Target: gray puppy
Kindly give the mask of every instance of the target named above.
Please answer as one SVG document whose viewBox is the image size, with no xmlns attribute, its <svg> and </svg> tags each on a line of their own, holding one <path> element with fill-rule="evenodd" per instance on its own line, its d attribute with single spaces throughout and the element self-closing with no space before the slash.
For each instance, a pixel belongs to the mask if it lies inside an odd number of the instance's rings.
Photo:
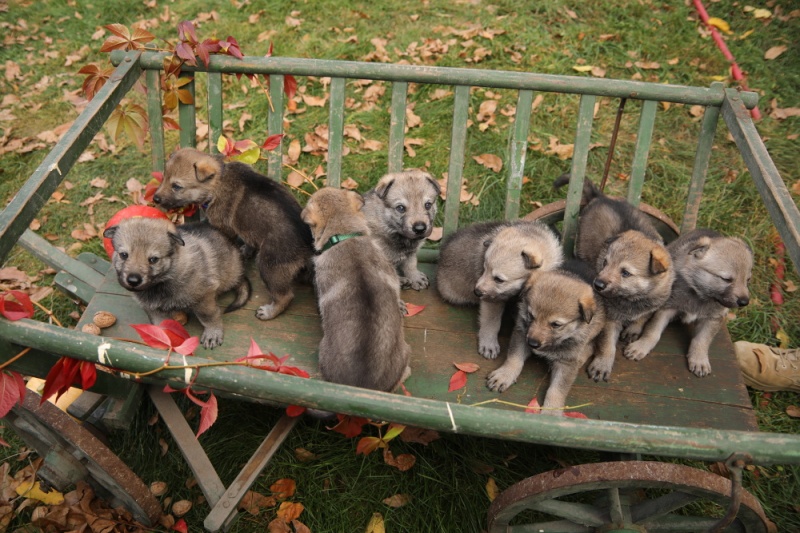
<svg viewBox="0 0 800 533">
<path fill-rule="evenodd" d="M 217 297 L 231 289 L 236 293 L 234 301 L 225 309 L 225 313 L 241 308 L 250 297 L 251 287 L 245 273 L 243 261 L 239 249 L 221 233 L 206 223 L 185 224 L 178 227 L 166 219 L 130 218 L 105 230 L 104 236 L 111 239 L 114 246 L 112 262 L 121 286 L 133 293 L 133 297 L 146 311 L 152 323 L 159 323 L 178 311 L 193 312 L 204 327 L 200 341 L 204 347 L 210 349 L 222 344 L 223 338 L 222 312 L 217 305 Z"/>
<path fill-rule="evenodd" d="M 749 302 L 748 285 L 753 264 L 753 256 L 750 247 L 738 238 L 725 237 L 717 232 L 706 229 L 698 229 L 683 234 L 668 246 L 676 272 L 671 294 L 664 306 L 654 314 L 646 325 L 640 338 L 627 346 L 624 351 L 625 356 L 633 360 L 641 360 L 655 347 L 668 323 L 677 318 L 693 327 L 693 333 L 687 355 L 689 370 L 700 378 L 712 372 L 707 352 L 714 337 L 724 323 L 728 309 L 746 306 Z"/>
<path fill-rule="evenodd" d="M 459 230 L 446 238 L 441 247 L 436 279 L 438 292 L 446 302 L 458 305 L 479 305 L 479 317 L 478 352 L 486 358 L 493 359 L 498 356 L 500 349 L 498 335 L 506 303 L 518 295 L 531 272 L 535 270 L 548 270 L 560 266 L 563 256 L 558 236 L 542 222 L 518 220 L 480 223 Z"/>
<path fill-rule="evenodd" d="M 320 253 L 314 258 L 316 291 L 322 322 L 323 335 L 319 347 L 319 365 L 322 376 L 327 381 L 383 391 L 392 391 L 410 375 L 410 346 L 404 341 L 399 284 L 397 273 L 371 236 L 362 209 L 365 200 L 355 192 L 324 187 L 312 195 L 302 213 L 302 218 L 310 227 L 314 237 L 314 247 Z"/>
<path fill-rule="evenodd" d="M 559 415 L 580 369 L 593 353 L 596 339 L 604 327 L 604 311 L 590 284 L 570 272 L 559 270 L 533 273 L 526 283 L 520 296 L 516 325 L 511 338 L 507 359 L 502 366 L 488 375 L 487 385 L 490 389 L 502 392 L 515 383 L 522 370 L 525 361 L 532 352 L 548 360 L 551 368 L 551 378 L 544 402 L 544 413 Z"/>
<path fill-rule="evenodd" d="M 388 174 L 382 177 L 375 188 L 364 194 L 365 203 L 363 211 L 371 232 L 384 253 L 399 272 L 400 276 L 399 280 L 402 288 L 420 290 L 429 287 L 427 276 L 417 268 L 417 252 L 433 229 L 433 222 L 437 212 L 436 200 L 441 190 L 438 183 L 426 172 L 419 170 L 409 170 L 401 172 Z"/>
</svg>

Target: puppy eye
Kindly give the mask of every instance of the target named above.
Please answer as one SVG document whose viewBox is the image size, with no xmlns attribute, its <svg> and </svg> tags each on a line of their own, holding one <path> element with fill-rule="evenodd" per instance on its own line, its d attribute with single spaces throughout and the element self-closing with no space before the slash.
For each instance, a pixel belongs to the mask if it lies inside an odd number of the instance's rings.
<svg viewBox="0 0 800 533">
<path fill-rule="evenodd" d="M 528 310 L 527 317 L 528 321 L 531 322 L 535 321 L 535 315 L 529 311 Z"/>
<path fill-rule="evenodd" d="M 728 276 L 721 276 L 720 274 L 719 278 L 726 283 L 730 284 L 731 283 L 734 281 L 732 277 Z"/>
<path fill-rule="evenodd" d="M 552 329 L 557 329 L 561 328 L 563 324 L 562 324 L 559 322 L 552 322 L 551 321 L 550 326 Z"/>
<path fill-rule="evenodd" d="M 493 279 L 496 283 L 500 284 L 504 283 L 505 280 L 498 276 L 494 276 Z"/>
<path fill-rule="evenodd" d="M 622 269 L 621 272 L 621 276 L 624 278 L 630 277 L 631 275 L 631 273 L 626 269 Z"/>
<path fill-rule="evenodd" d="M 154 264 L 158 263 L 159 259 L 159 257 L 157 257 L 153 256 L 153 257 L 148 258 L 148 260 L 150 264 Z"/>
<path fill-rule="evenodd" d="M 406 211 L 406 207 L 403 205 L 399 205 L 395 207 L 395 208 L 397 212 L 402 214 L 403 213 Z"/>
<path fill-rule="evenodd" d="M 425 203 L 424 206 L 426 210 L 430 210 L 433 204 L 431 204 L 433 203 L 429 201 Z"/>
<path fill-rule="evenodd" d="M 130 255 L 126 252 L 120 252 L 119 255 L 123 260 L 127 260 L 129 256 Z"/>
<path fill-rule="evenodd" d="M 604 259 L 603 264 L 603 265 L 601 266 L 606 267 L 608 263 L 607 259 Z"/>
<path fill-rule="evenodd" d="M 180 185 L 176 183 L 173 183 L 171 187 L 173 191 L 177 192 L 183 189 L 184 188 Z"/>
</svg>

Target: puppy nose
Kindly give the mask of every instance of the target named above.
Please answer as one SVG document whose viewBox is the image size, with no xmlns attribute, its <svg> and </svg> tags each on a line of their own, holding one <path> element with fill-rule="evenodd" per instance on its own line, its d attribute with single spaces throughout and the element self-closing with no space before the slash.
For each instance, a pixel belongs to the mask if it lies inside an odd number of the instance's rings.
<svg viewBox="0 0 800 533">
<path fill-rule="evenodd" d="M 530 347 L 535 349 L 540 347 L 541 343 L 536 339 L 532 338 L 528 338 L 527 340 L 528 344 Z"/>
<path fill-rule="evenodd" d="M 483 291 L 476 287 L 474 290 L 475 297 L 476 296 L 480 298 L 484 295 Z"/>
<path fill-rule="evenodd" d="M 425 232 L 427 228 L 427 225 L 423 222 L 418 222 L 414 224 L 413 224 L 412 228 L 415 234 L 421 234 Z"/>
<path fill-rule="evenodd" d="M 748 305 L 749 303 L 749 297 L 745 296 L 741 297 L 739 297 L 736 301 L 736 302 L 739 307 L 743 307 Z"/>
<path fill-rule="evenodd" d="M 607 284 L 602 280 L 598 278 L 596 278 L 593 283 L 594 288 L 599 292 L 601 292 L 606 288 Z"/>
<path fill-rule="evenodd" d="M 142 283 L 142 279 L 141 275 L 137 274 L 129 274 L 126 279 L 127 282 L 130 286 L 135 287 L 141 284 Z"/>
<path fill-rule="evenodd" d="M 160 204 L 161 202 L 161 197 L 157 195 L 154 195 L 153 200 L 156 204 Z"/>
</svg>

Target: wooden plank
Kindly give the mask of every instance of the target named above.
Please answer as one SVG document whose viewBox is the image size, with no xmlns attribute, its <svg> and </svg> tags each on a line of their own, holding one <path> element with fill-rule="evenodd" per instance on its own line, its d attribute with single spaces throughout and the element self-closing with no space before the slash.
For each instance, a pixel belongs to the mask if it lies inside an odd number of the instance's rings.
<svg viewBox="0 0 800 533">
<path fill-rule="evenodd" d="M 219 137 L 223 132 L 223 106 L 222 83 L 222 73 L 209 73 L 207 77 L 207 106 L 209 125 L 209 153 L 214 154 L 220 153 L 217 147 L 217 141 Z"/>
<path fill-rule="evenodd" d="M 56 274 L 54 280 L 55 285 L 61 290 L 72 297 L 77 299 L 87 304 L 95 295 L 95 288 L 91 285 L 72 275 L 66 272 L 62 271 Z"/>
<path fill-rule="evenodd" d="M 78 261 L 88 266 L 105 278 L 111 266 L 110 262 L 90 252 L 82 252 L 77 257 Z"/>
<path fill-rule="evenodd" d="M 392 173 L 403 171 L 403 159 L 405 128 L 406 105 L 407 99 L 408 83 L 403 81 L 397 81 L 392 84 L 392 97 L 390 111 L 389 143 L 388 152 L 388 172 Z"/>
<path fill-rule="evenodd" d="M 694 164 L 681 226 L 681 234 L 695 229 L 704 186 L 706 180 L 718 119 L 720 115 L 720 107 L 706 107 L 697 147 Z"/>
<path fill-rule="evenodd" d="M 0 213 L 0 265 L 4 262 L 8 253 L 28 227 L 33 219 L 55 190 L 124 96 L 137 80 L 142 71 L 136 53 L 126 57 L 91 101 L 8 204 Z"/>
<path fill-rule="evenodd" d="M 509 158 L 510 162 L 505 204 L 505 220 L 517 219 L 519 215 L 522 183 L 528 143 L 527 139 L 529 128 L 533 96 L 533 92 L 528 90 L 519 91 L 514 124 L 513 136 L 511 142 Z"/>
<path fill-rule="evenodd" d="M 460 204 L 460 193 L 464 167 L 468 117 L 469 113 L 469 93 L 470 87 L 466 85 L 456 85 L 455 90 L 453 120 L 450 148 L 446 198 L 444 212 L 443 235 L 447 236 L 458 228 L 458 215 Z"/>
<path fill-rule="evenodd" d="M 327 166 L 327 186 L 339 188 L 341 182 L 341 175 L 343 143 L 344 117 L 345 87 L 345 78 L 334 78 L 331 80 L 330 93 L 330 103 L 329 124 Z"/>
<path fill-rule="evenodd" d="M 596 99 L 594 95 L 583 95 L 580 101 L 571 171 L 571 177 L 566 199 L 566 205 L 563 222 L 563 245 L 565 253 L 568 257 L 573 257 L 575 241 L 578 225 L 578 216 L 583 185 L 587 164 L 593 119 L 594 107 Z"/>
<path fill-rule="evenodd" d="M 274 74 L 270 76 L 270 85 L 269 90 L 271 107 L 268 114 L 268 134 L 271 135 L 283 134 L 284 91 L 284 76 L 279 74 Z M 282 138 L 276 148 L 268 153 L 268 177 L 281 182 L 282 172 L 282 152 L 283 140 Z"/>
<path fill-rule="evenodd" d="M 196 101 L 195 80 L 193 76 L 187 72 L 181 71 L 181 77 L 187 76 L 191 76 L 191 81 L 182 87 L 182 89 L 189 92 L 193 99 L 193 103 L 187 104 L 180 102 L 178 104 L 180 135 L 180 147 L 196 147 Z M 212 142 L 216 142 L 218 139 L 208 139 Z"/>
<path fill-rule="evenodd" d="M 794 264 L 796 272 L 800 273 L 800 212 L 769 154 L 738 92 L 734 90 L 726 90 L 726 98 L 722 107 L 723 117 L 752 176 L 773 223 L 778 231 Z"/>
<path fill-rule="evenodd" d="M 153 171 L 159 171 L 163 172 L 165 168 L 165 155 L 164 132 L 162 117 L 161 70 L 147 70 L 146 75 L 147 97 L 147 108 L 150 138 L 152 167 Z"/>
<path fill-rule="evenodd" d="M 642 104 L 639 127 L 631 171 L 627 198 L 628 202 L 635 206 L 639 205 L 641 198 L 642 186 L 644 181 L 645 173 L 655 120 L 657 106 L 658 102 L 654 101 L 644 101 Z"/>
<path fill-rule="evenodd" d="M 18 243 L 38 259 L 54 269 L 66 271 L 69 275 L 74 277 L 94 288 L 98 287 L 105 281 L 105 275 L 83 262 L 75 259 L 51 245 L 51 244 L 37 234 L 29 230 L 25 230 L 20 238 Z"/>
</svg>

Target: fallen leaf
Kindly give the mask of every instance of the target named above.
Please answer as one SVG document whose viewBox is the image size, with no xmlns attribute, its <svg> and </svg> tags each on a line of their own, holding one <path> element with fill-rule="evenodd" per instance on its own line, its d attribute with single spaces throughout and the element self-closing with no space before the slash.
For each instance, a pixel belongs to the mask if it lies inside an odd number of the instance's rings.
<svg viewBox="0 0 800 533">
<path fill-rule="evenodd" d="M 302 447 L 299 447 L 294 450 L 295 457 L 299 462 L 304 463 L 309 462 L 317 459 L 318 457 L 317 455 Z"/>
<path fill-rule="evenodd" d="M 280 518 L 276 518 L 268 524 L 268 533 L 292 533 L 291 529 L 289 526 L 289 524 Z"/>
<path fill-rule="evenodd" d="M 541 413 L 541 407 L 536 397 L 534 397 L 529 403 L 526 409 L 525 408 L 525 412 L 530 413 L 537 414 Z"/>
<path fill-rule="evenodd" d="M 286 522 L 290 522 L 297 519 L 303 511 L 304 507 L 301 503 L 295 502 L 282 502 L 277 512 L 277 516 Z"/>
<path fill-rule="evenodd" d="M 460 389 L 466 386 L 467 380 L 467 373 L 462 370 L 459 370 L 453 374 L 450 379 L 448 391 L 449 392 Z"/>
<path fill-rule="evenodd" d="M 106 188 L 108 185 L 108 181 L 102 178 L 96 178 L 92 180 L 91 180 L 90 184 L 92 187 L 101 188 Z"/>
<path fill-rule="evenodd" d="M 784 280 L 784 288 L 785 292 L 790 293 L 794 292 L 796 291 L 798 287 L 790 280 L 786 280 L 785 282 Z"/>
<path fill-rule="evenodd" d="M 480 369 L 480 366 L 475 363 L 457 363 L 453 362 L 454 366 L 459 369 L 467 373 L 473 373 Z"/>
<path fill-rule="evenodd" d="M 563 416 L 572 418 L 581 419 L 588 419 L 588 416 L 582 413 L 574 411 L 566 412 L 566 410 L 563 414 Z"/>
<path fill-rule="evenodd" d="M 431 233 L 428 237 L 429 242 L 430 241 L 435 242 L 440 241 L 443 236 L 443 228 L 441 227 L 434 227 L 431 232 Z"/>
<path fill-rule="evenodd" d="M 295 494 L 296 488 L 296 483 L 293 479 L 283 478 L 277 481 L 270 486 L 270 490 L 278 500 L 285 500 L 291 498 Z"/>
<path fill-rule="evenodd" d="M 402 472 L 407 471 L 413 467 L 416 461 L 416 456 L 409 454 L 401 454 L 395 457 L 388 447 L 384 449 L 383 455 L 385 464 L 396 468 Z"/>
<path fill-rule="evenodd" d="M 574 152 L 574 144 L 561 144 L 559 140 L 554 137 L 550 137 L 549 146 L 545 153 L 549 155 L 557 155 L 560 159 L 564 160 L 568 159 L 572 157 Z"/>
<path fill-rule="evenodd" d="M 762 19 L 769 18 L 772 16 L 772 12 L 770 10 L 766 9 L 755 9 L 754 8 L 753 13 L 754 18 L 758 19 Z"/>
<path fill-rule="evenodd" d="M 366 150 L 373 151 L 377 151 L 382 149 L 383 143 L 379 141 L 375 140 L 363 140 L 361 147 Z"/>
<path fill-rule="evenodd" d="M 492 154 L 483 154 L 479 156 L 473 156 L 473 158 L 476 162 L 489 169 L 495 172 L 499 172 L 502 168 L 503 164 L 501 159 L 499 156 Z"/>
<path fill-rule="evenodd" d="M 406 302 L 406 310 L 405 317 L 410 317 L 414 316 L 418 314 L 424 310 L 426 306 L 424 305 L 417 305 L 412 303 Z"/>
<path fill-rule="evenodd" d="M 365 533 L 385 533 L 385 529 L 384 520 L 382 514 L 375 512 L 372 516 L 365 529 Z"/>
<path fill-rule="evenodd" d="M 489 501 L 494 501 L 498 494 L 499 494 L 499 490 L 494 479 L 490 477 L 489 478 L 485 486 L 486 491 Z"/>
<path fill-rule="evenodd" d="M 764 59 L 771 60 L 775 59 L 785 52 L 789 47 L 785 45 L 781 45 L 779 46 L 775 46 L 768 49 L 764 56 Z"/>
<path fill-rule="evenodd" d="M 690 115 L 695 117 L 699 117 L 703 115 L 705 110 L 704 106 L 699 105 L 695 105 L 690 107 L 689 112 Z"/>
<path fill-rule="evenodd" d="M 633 64 L 639 68 L 647 70 L 659 69 L 661 65 L 657 62 L 651 61 L 646 62 L 642 61 L 638 61 Z"/>
<path fill-rule="evenodd" d="M 791 417 L 794 418 L 800 418 L 800 407 L 793 405 L 791 405 L 786 408 L 786 414 Z"/>
<path fill-rule="evenodd" d="M 590 65 L 576 65 L 571 68 L 574 70 L 580 72 L 590 72 L 594 67 Z"/>
<path fill-rule="evenodd" d="M 413 498 L 408 494 L 396 494 L 385 499 L 381 501 L 386 505 L 393 508 L 398 508 L 403 506 L 409 503 Z"/>
<path fill-rule="evenodd" d="M 729 34 L 731 33 L 730 29 L 730 25 L 725 21 L 719 18 L 715 17 L 711 17 L 707 20 L 707 24 L 717 28 L 725 33 Z"/>
<path fill-rule="evenodd" d="M 345 189 L 352 190 L 356 190 L 360 184 L 351 178 L 347 178 L 341 183 L 341 187 Z"/>
<path fill-rule="evenodd" d="M 326 103 L 327 99 L 327 95 L 321 97 L 317 97 L 310 95 L 302 94 L 301 97 L 304 103 L 310 107 L 324 107 Z"/>
<path fill-rule="evenodd" d="M 180 518 L 191 510 L 192 506 L 192 502 L 187 500 L 179 500 L 173 504 L 171 509 L 173 515 Z"/>
<path fill-rule="evenodd" d="M 429 443 L 441 438 L 438 432 L 434 430 L 407 426 L 405 430 L 401 433 L 399 437 L 403 442 L 416 443 L 428 446 Z"/>
</svg>

